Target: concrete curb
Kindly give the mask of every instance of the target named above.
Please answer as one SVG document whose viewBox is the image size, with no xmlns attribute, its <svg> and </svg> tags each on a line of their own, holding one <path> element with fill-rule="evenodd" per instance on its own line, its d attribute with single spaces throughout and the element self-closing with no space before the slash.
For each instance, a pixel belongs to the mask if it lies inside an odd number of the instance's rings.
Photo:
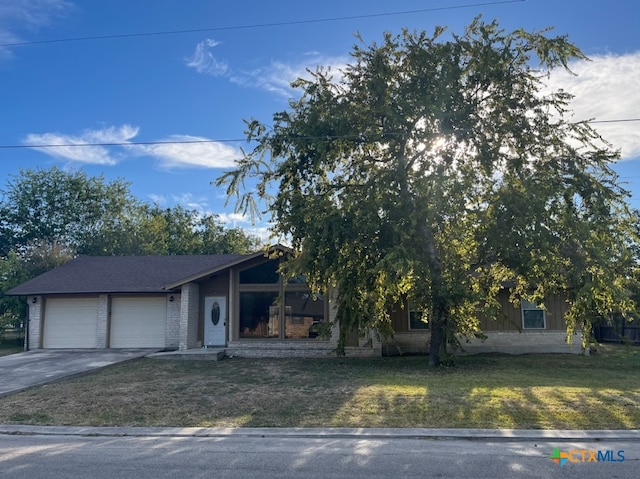
<svg viewBox="0 0 640 479">
<path fill-rule="evenodd" d="M 599 441 L 608 440 L 640 441 L 640 430 L 529 430 L 507 429 L 440 429 L 418 428 L 208 428 L 188 427 L 184 428 L 170 427 L 101 427 L 0 425 L 0 435 L 45 435 L 111 437 L 241 437 L 268 438 L 316 438 L 320 439 L 333 438 L 392 439 L 419 439 L 442 440 L 447 439 L 470 440 L 512 441 Z"/>
</svg>

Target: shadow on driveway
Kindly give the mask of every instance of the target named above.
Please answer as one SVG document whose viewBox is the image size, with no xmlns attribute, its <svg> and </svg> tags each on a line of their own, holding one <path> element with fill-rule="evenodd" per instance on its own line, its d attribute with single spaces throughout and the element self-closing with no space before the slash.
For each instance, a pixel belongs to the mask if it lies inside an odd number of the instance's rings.
<svg viewBox="0 0 640 479">
<path fill-rule="evenodd" d="M 52 382 L 65 378 L 81 374 L 110 365 L 143 357 L 159 350 L 155 349 L 105 349 L 103 350 L 36 350 L 0 357 L 0 397 L 27 389 L 27 388 Z"/>
</svg>

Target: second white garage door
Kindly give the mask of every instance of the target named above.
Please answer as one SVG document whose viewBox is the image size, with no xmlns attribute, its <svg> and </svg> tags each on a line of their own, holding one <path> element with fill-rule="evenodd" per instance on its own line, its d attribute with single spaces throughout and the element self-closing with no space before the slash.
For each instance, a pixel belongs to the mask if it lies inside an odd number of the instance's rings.
<svg viewBox="0 0 640 479">
<path fill-rule="evenodd" d="M 166 298 L 162 297 L 112 297 L 111 302 L 111 325 L 110 348 L 165 348 Z"/>
</svg>

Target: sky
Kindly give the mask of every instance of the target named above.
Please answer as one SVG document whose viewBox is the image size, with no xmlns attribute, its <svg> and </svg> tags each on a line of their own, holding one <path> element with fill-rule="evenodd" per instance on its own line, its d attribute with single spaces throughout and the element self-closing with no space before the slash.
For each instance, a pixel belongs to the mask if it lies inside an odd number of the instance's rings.
<svg viewBox="0 0 640 479">
<path fill-rule="evenodd" d="M 275 112 L 287 109 L 288 100 L 296 96 L 289 83 L 319 65 L 344 66 L 359 33 L 367 44 L 381 39 L 383 32 L 400 32 L 402 28 L 432 32 L 437 24 L 459 33 L 480 13 L 487 22 L 496 19 L 505 30 L 554 28 L 551 34 L 566 35 L 592 60 L 570 65 L 575 75 L 553 72 L 550 85 L 577 95 L 572 105 L 576 118 L 606 121 L 592 126 L 620 152 L 623 159 L 615 166 L 625 187 L 631 192 L 631 205 L 640 208 L 640 89 L 640 2 L 629 0 L 512 0 L 508 1 L 456 0 L 365 0 L 306 2 L 283 0 L 230 2 L 198 0 L 113 0 L 99 2 L 74 0 L 0 0 L 0 189 L 23 168 L 83 169 L 90 175 L 103 175 L 107 180 L 121 178 L 131 183 L 131 192 L 142 200 L 168 207 L 178 204 L 217 215 L 226 225 L 265 235 L 263 222 L 253 226 L 248 219 L 234 212 L 233 203 L 226 205 L 225 191 L 210 184 L 241 157 L 241 147 L 246 147 L 243 119 L 255 118 L 268 124 Z M 92 143 L 166 142 L 211 139 L 211 143 L 38 148 L 37 145 Z"/>
</svg>

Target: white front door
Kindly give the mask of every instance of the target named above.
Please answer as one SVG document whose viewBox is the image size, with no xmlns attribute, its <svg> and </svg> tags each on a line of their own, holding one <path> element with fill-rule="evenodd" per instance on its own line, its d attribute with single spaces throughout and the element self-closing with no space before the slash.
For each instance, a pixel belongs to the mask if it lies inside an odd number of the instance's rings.
<svg viewBox="0 0 640 479">
<path fill-rule="evenodd" d="M 209 297 L 205 297 L 204 312 L 204 346 L 226 346 L 226 324 L 227 320 L 226 301 L 226 297 L 222 296 L 213 296 Z"/>
</svg>

